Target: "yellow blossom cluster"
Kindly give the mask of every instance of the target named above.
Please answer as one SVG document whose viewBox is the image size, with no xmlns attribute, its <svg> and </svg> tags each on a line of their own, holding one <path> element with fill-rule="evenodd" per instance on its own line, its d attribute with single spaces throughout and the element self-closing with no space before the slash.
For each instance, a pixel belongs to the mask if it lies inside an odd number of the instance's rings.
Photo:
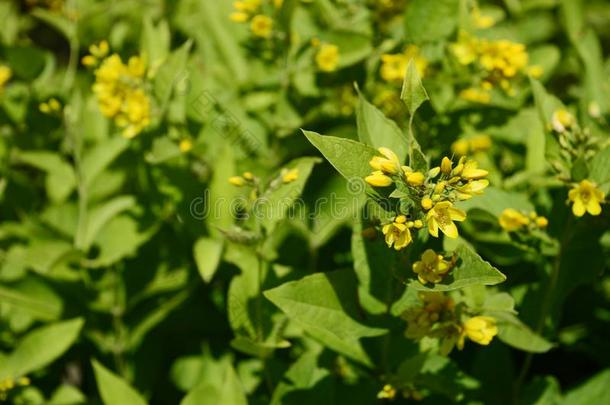
<svg viewBox="0 0 610 405">
<path fill-rule="evenodd" d="M 0 381 L 0 401 L 6 400 L 8 392 L 17 387 L 22 386 L 26 386 L 30 384 L 29 378 L 25 377 L 21 377 L 15 380 L 15 379 L 10 377 Z"/>
<path fill-rule="evenodd" d="M 451 45 L 452 52 L 460 64 L 475 66 L 482 75 L 481 81 L 475 85 L 465 89 L 460 93 L 460 97 L 466 100 L 485 104 L 491 101 L 490 91 L 497 85 L 511 96 L 514 92 L 511 81 L 519 75 L 529 74 L 534 77 L 540 77 L 543 72 L 539 65 L 529 66 L 529 57 L 525 45 L 507 40 L 493 40 L 478 38 L 464 31 L 461 31 L 457 42 Z"/>
<path fill-rule="evenodd" d="M 525 213 L 512 208 L 504 209 L 499 218 L 499 224 L 506 232 L 515 232 L 527 228 L 527 229 L 544 228 L 548 225 L 548 220 L 545 216 L 540 216 L 535 212 Z"/>
<path fill-rule="evenodd" d="M 473 154 L 479 152 L 484 152 L 490 149 L 492 145 L 492 139 L 487 135 L 476 135 L 471 137 L 459 139 L 454 142 L 451 146 L 451 150 L 455 155 L 460 156 L 465 156 L 469 154 Z"/>
<path fill-rule="evenodd" d="M 381 146 L 378 150 L 381 156 L 374 156 L 369 163 L 373 171 L 370 175 L 365 177 L 365 182 L 374 187 L 387 187 L 394 185 L 400 193 L 405 193 L 421 207 L 420 214 L 412 213 L 413 221 L 408 221 L 400 215 L 394 219 L 392 223 L 384 225 L 382 229 L 389 247 L 393 244 L 395 249 L 399 250 L 407 246 L 411 241 L 410 228 L 415 227 L 417 217 L 427 223 L 429 234 L 435 237 L 439 237 L 439 230 L 450 238 L 458 238 L 458 231 L 454 221 L 465 221 L 466 213 L 453 206 L 454 202 L 471 198 L 482 193 L 489 183 L 485 178 L 489 173 L 485 170 L 478 168 L 478 163 L 474 160 L 469 160 L 464 156 L 459 159 L 458 164 L 454 167 L 451 159 L 444 157 L 440 166 L 432 169 L 426 174 L 403 165 L 396 154 L 387 148 Z"/>
<path fill-rule="evenodd" d="M 489 345 L 498 332 L 496 320 L 492 317 L 479 315 L 466 318 L 463 322 L 459 319 L 463 316 L 457 314 L 461 311 L 456 311 L 456 305 L 453 299 L 443 292 L 419 292 L 418 295 L 421 305 L 412 307 L 406 310 L 401 316 L 407 323 L 406 337 L 417 340 L 427 337 L 440 338 L 442 342 L 440 351 L 448 354 L 455 345 L 461 350 L 464 346 L 465 338 L 481 345 Z"/>
<path fill-rule="evenodd" d="M 272 18 L 267 15 L 263 14 L 263 0 L 242 0 L 233 2 L 234 12 L 230 14 L 230 19 L 235 22 L 242 23 L 250 22 L 250 30 L 254 36 L 261 38 L 267 39 L 272 36 L 274 23 Z M 283 0 L 273 0 L 273 6 L 278 10 L 283 4 Z"/>
<path fill-rule="evenodd" d="M 275 179 L 271 181 L 270 186 L 271 188 L 275 188 L 278 184 L 287 184 L 293 182 L 297 180 L 299 176 L 299 172 L 298 168 L 294 168 L 290 169 L 284 167 L 280 172 L 279 176 Z M 238 187 L 247 186 L 256 186 L 260 183 L 260 179 L 251 172 L 247 171 L 240 176 L 233 176 L 228 179 L 229 183 L 233 185 Z"/>
<path fill-rule="evenodd" d="M 455 256 L 450 260 L 446 260 L 443 255 L 437 254 L 433 249 L 428 249 L 421 255 L 421 259 L 413 264 L 412 267 L 413 272 L 417 274 L 418 280 L 423 284 L 430 283 L 435 284 L 441 282 L 446 274 L 455 266 Z"/>
<path fill-rule="evenodd" d="M 597 184 L 589 180 L 586 179 L 577 184 L 574 184 L 568 195 L 569 200 L 573 203 L 572 210 L 573 214 L 578 217 L 582 217 L 586 213 L 595 216 L 600 215 L 602 211 L 601 205 L 605 199 L 605 193 L 600 190 L 597 186 Z"/>
<path fill-rule="evenodd" d="M 8 66 L 4 65 L 0 65 L 0 94 L 3 92 L 5 84 L 9 81 L 12 76 L 12 71 Z"/>
<path fill-rule="evenodd" d="M 403 53 L 395 54 L 385 54 L 381 56 L 381 60 L 382 64 L 380 70 L 380 74 L 382 79 L 387 82 L 398 83 L 402 83 L 404 79 L 408 65 L 411 60 L 414 60 L 416 68 L 420 77 L 424 77 L 428 64 L 427 59 L 420 55 L 420 49 L 414 45 L 409 45 Z"/>
<path fill-rule="evenodd" d="M 453 322 L 454 316 L 455 303 L 453 299 L 447 295 L 441 292 L 419 292 L 418 297 L 422 305 L 407 309 L 401 316 L 407 323 L 406 337 L 418 340 L 426 336 L 435 336 L 434 325 L 444 322 Z"/>
<path fill-rule="evenodd" d="M 87 66 L 98 66 L 94 72 L 96 80 L 92 89 L 97 98 L 102 114 L 109 118 L 114 119 L 115 124 L 122 129 L 123 136 L 127 138 L 133 138 L 143 131 L 150 123 L 151 102 L 145 90 L 146 80 L 145 82 L 146 68 L 144 60 L 138 56 L 132 56 L 125 65 L 118 53 L 108 56 L 109 48 L 106 40 L 101 43 L 90 47 L 90 54 L 83 58 L 82 63 Z"/>
</svg>

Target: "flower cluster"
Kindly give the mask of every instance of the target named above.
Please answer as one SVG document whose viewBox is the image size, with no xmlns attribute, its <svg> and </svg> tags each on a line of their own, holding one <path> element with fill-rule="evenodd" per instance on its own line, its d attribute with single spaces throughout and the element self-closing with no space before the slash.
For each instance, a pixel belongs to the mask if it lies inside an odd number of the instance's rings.
<svg viewBox="0 0 610 405">
<path fill-rule="evenodd" d="M 381 147 L 377 150 L 383 156 L 375 156 L 368 162 L 374 171 L 364 179 L 370 185 L 374 187 L 387 187 L 394 185 L 398 194 L 393 193 L 389 196 L 404 197 L 415 203 L 412 210 L 409 214 L 411 221 L 406 220 L 406 213 L 399 215 L 389 224 L 384 225 L 382 229 L 389 247 L 393 244 L 395 249 L 399 250 L 407 246 L 412 240 L 410 228 L 416 228 L 420 221 L 427 223 L 429 234 L 435 237 L 439 236 L 439 230 L 450 238 L 457 238 L 458 231 L 454 221 L 464 221 L 467 214 L 453 205 L 457 201 L 466 200 L 482 193 L 489 183 L 485 178 L 489 173 L 485 170 L 478 168 L 478 163 L 463 156 L 454 167 L 452 160 L 447 157 L 443 158 L 440 166 L 432 169 L 426 174 L 414 170 L 410 167 L 402 165 L 397 155 L 388 148 Z"/>
<path fill-rule="evenodd" d="M 12 71 L 9 67 L 4 65 L 0 65 L 0 94 L 2 93 L 5 85 L 10 79 L 12 76 Z"/>
<path fill-rule="evenodd" d="M 17 387 L 22 386 L 26 386 L 30 384 L 29 378 L 25 377 L 21 377 L 16 380 L 10 377 L 0 381 L 0 401 L 7 400 L 8 392 Z"/>
<path fill-rule="evenodd" d="M 579 184 L 574 184 L 572 189 L 569 191 L 568 196 L 569 200 L 573 203 L 572 210 L 573 214 L 578 217 L 582 217 L 587 212 L 591 215 L 595 216 L 600 215 L 602 211 L 601 206 L 605 199 L 605 193 L 600 190 L 594 182 L 584 179 Z"/>
<path fill-rule="evenodd" d="M 441 282 L 445 276 L 453 269 L 456 263 L 456 258 L 454 255 L 450 260 L 446 260 L 443 255 L 437 254 L 433 249 L 428 249 L 421 255 L 421 259 L 413 264 L 412 267 L 413 272 L 417 274 L 418 280 L 423 284 L 430 283 L 435 284 Z"/>
<path fill-rule="evenodd" d="M 418 47 L 414 45 L 409 45 L 403 53 L 395 54 L 385 54 L 381 56 L 381 60 L 382 64 L 380 70 L 381 78 L 387 82 L 402 84 L 410 60 L 414 60 L 419 76 L 424 77 L 428 64 L 427 59 L 420 55 L 420 51 Z"/>
<path fill-rule="evenodd" d="M 264 4 L 264 0 L 242 0 L 240 1 L 235 1 L 233 4 L 235 11 L 230 15 L 230 19 L 235 22 L 242 23 L 250 22 L 250 30 L 253 35 L 257 37 L 267 39 L 272 36 L 274 23 L 272 18 L 263 13 Z M 278 10 L 283 4 L 283 0 L 273 0 L 273 7 Z"/>
<path fill-rule="evenodd" d="M 528 74 L 538 78 L 543 73 L 540 66 L 530 66 L 528 54 L 525 45 L 507 40 L 493 40 L 478 38 L 463 31 L 459 33 L 458 42 L 451 44 L 451 50 L 460 64 L 467 66 L 474 66 L 478 74 L 478 84 L 463 90 L 460 95 L 464 99 L 485 104 L 491 101 L 490 91 L 498 86 L 511 96 L 515 93 L 511 83 L 519 74 Z"/>
<path fill-rule="evenodd" d="M 461 310 L 452 298 L 441 292 L 419 292 L 418 297 L 422 304 L 407 309 L 401 316 L 407 323 L 406 337 L 417 340 L 427 337 L 440 339 L 441 343 L 440 351 L 446 355 L 456 346 L 462 351 L 466 337 L 479 345 L 489 345 L 498 332 L 496 321 L 493 317 L 479 315 L 471 316 L 460 313 L 468 310 L 461 304 Z"/>
<path fill-rule="evenodd" d="M 127 138 L 133 138 L 143 131 L 150 123 L 151 102 L 145 90 L 145 83 L 146 67 L 143 59 L 138 56 L 132 56 L 125 65 L 118 54 L 113 54 L 107 57 L 109 50 L 107 42 L 102 40 L 101 44 L 90 46 L 90 54 L 83 58 L 82 63 L 87 66 L 98 66 L 94 73 L 96 80 L 92 89 L 97 98 L 102 114 L 109 118 L 113 118 L 116 125 L 122 129 L 123 136 Z"/>
<path fill-rule="evenodd" d="M 545 228 L 548 224 L 548 220 L 545 216 L 540 216 L 535 212 L 525 213 L 512 208 L 506 208 L 501 214 L 499 218 L 499 224 L 506 232 L 514 232 L 525 229 Z"/>
<path fill-rule="evenodd" d="M 453 299 L 444 293 L 438 292 L 419 292 L 418 297 L 422 305 L 409 308 L 400 316 L 407 322 L 407 329 L 404 335 L 408 338 L 418 340 L 426 336 L 433 337 L 437 337 L 443 334 L 443 324 L 447 322 L 451 324 L 454 323 L 455 315 L 455 303 Z"/>
</svg>

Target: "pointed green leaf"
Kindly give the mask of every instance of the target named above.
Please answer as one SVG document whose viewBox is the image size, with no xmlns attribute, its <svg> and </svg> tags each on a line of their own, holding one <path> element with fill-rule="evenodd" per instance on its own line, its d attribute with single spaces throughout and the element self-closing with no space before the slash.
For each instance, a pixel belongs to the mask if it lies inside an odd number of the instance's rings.
<svg viewBox="0 0 610 405">
<path fill-rule="evenodd" d="M 475 252 L 464 245 L 460 245 L 456 250 L 459 260 L 458 265 L 444 278 L 442 282 L 434 285 L 428 284 L 425 286 L 415 279 L 409 283 L 409 287 L 422 291 L 449 291 L 459 289 L 473 285 L 495 285 L 501 283 L 506 280 L 506 276 L 486 261 L 485 261 Z"/>
<path fill-rule="evenodd" d="M 408 65 L 401 92 L 401 98 L 408 108 L 410 115 L 414 115 L 416 111 L 426 100 L 430 99 L 423 85 L 415 64 L 414 59 L 411 59 Z"/>
<path fill-rule="evenodd" d="M 76 318 L 71 320 L 47 325 L 34 330 L 24 337 L 13 352 L 9 355 L 3 363 L 0 372 L 0 379 L 23 376 L 46 366 L 61 356 L 74 342 L 77 338 L 84 323 L 83 318 Z"/>
<path fill-rule="evenodd" d="M 388 332 L 384 329 L 367 326 L 356 320 L 358 313 L 356 293 L 357 286 L 352 271 L 336 271 L 331 273 L 314 274 L 264 292 L 265 297 L 275 304 L 293 321 L 304 329 L 309 334 L 330 348 L 346 355 L 365 364 L 370 365 L 370 360 L 361 347 L 358 339 L 364 337 L 380 336 Z"/>
<path fill-rule="evenodd" d="M 193 249 L 196 264 L 202 278 L 206 283 L 211 280 L 219 264 L 222 253 L 223 244 L 222 241 L 209 238 L 200 238 L 195 242 Z"/>
<path fill-rule="evenodd" d="M 304 134 L 307 138 L 324 156 L 342 176 L 349 180 L 355 178 L 363 178 L 370 174 L 371 169 L 368 162 L 377 154 L 376 150 L 371 147 L 355 141 L 348 139 L 331 136 L 324 136 L 314 132 L 303 130 Z"/>
<path fill-rule="evenodd" d="M 579 386 L 567 392 L 562 405 L 579 405 L 602 404 L 610 403 L 610 369 L 606 369 L 598 373 Z"/>
<path fill-rule="evenodd" d="M 376 107 L 367 101 L 363 94 L 359 92 L 359 102 L 356 112 L 359 141 L 376 149 L 380 147 L 387 147 L 396 153 L 402 163 L 404 162 L 408 151 L 408 141 L 404 134 L 394 121 L 388 118 Z"/>
<path fill-rule="evenodd" d="M 515 315 L 508 313 L 500 313 L 496 312 L 492 314 L 497 319 L 498 327 L 498 336 L 501 341 L 513 347 L 524 351 L 536 353 L 543 353 L 549 351 L 554 345 L 533 331 L 526 325 L 519 320 Z"/>
<path fill-rule="evenodd" d="M 97 361 L 96 360 L 92 360 L 93 367 L 97 384 L 102 400 L 105 405 L 127 404 L 134 405 L 147 405 L 147 403 L 136 390 L 129 386 L 129 384 L 106 368 Z"/>
</svg>

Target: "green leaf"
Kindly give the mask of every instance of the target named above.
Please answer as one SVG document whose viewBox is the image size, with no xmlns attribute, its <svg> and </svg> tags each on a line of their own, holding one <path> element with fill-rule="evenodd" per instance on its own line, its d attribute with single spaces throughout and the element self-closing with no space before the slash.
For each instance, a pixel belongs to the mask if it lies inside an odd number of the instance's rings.
<svg viewBox="0 0 610 405">
<path fill-rule="evenodd" d="M 309 334 L 330 348 L 346 355 L 367 365 L 371 365 L 371 361 L 362 349 L 358 340 L 363 337 L 379 336 L 388 332 L 384 329 L 367 326 L 356 320 L 358 312 L 356 305 L 356 283 L 352 271 L 336 271 L 328 273 L 309 275 L 297 281 L 289 282 L 270 290 L 264 291 L 264 296 L 281 309 L 290 319 L 303 328 L 305 332 Z"/>
<path fill-rule="evenodd" d="M 229 363 L 224 369 L 219 383 L 214 384 L 213 382 L 205 380 L 190 391 L 186 397 L 181 401 L 180 405 L 215 405 L 220 404 L 243 405 L 247 405 L 248 402 L 243 385 L 233 367 Z"/>
<path fill-rule="evenodd" d="M 81 170 L 84 184 L 87 187 L 91 186 L 96 179 L 129 145 L 129 141 L 123 137 L 116 136 L 102 141 L 96 145 L 84 155 L 82 162 Z"/>
<path fill-rule="evenodd" d="M 543 353 L 553 348 L 553 344 L 531 330 L 528 326 L 523 323 L 514 315 L 507 313 L 496 313 L 492 315 L 497 319 L 498 329 L 498 336 L 501 341 L 515 348 L 529 352 L 536 353 Z"/>
<path fill-rule="evenodd" d="M 471 199 L 457 203 L 455 207 L 468 211 L 475 209 L 480 209 L 490 213 L 499 218 L 504 209 L 511 208 L 527 212 L 534 211 L 534 208 L 525 194 L 505 191 L 494 187 L 489 187 L 482 193 L 484 194 Z"/>
<path fill-rule="evenodd" d="M 234 224 L 234 216 L 232 211 L 231 204 L 239 190 L 228 182 L 228 178 L 236 174 L 235 161 L 233 149 L 231 145 L 226 143 L 218 153 L 217 160 L 213 176 L 209 188 L 209 202 L 204 200 L 201 207 L 205 209 L 205 204 L 209 207 L 213 207 L 214 212 L 207 216 L 207 224 L 210 234 L 214 237 L 222 236 L 220 230 L 227 230 Z"/>
<path fill-rule="evenodd" d="M 370 174 L 371 170 L 369 162 L 376 154 L 376 150 L 366 145 L 352 140 L 330 136 L 324 136 L 314 132 L 303 130 L 304 134 L 307 138 L 324 156 L 342 176 L 349 180 L 356 178 L 361 179 Z"/>
<path fill-rule="evenodd" d="M 150 15 L 146 15 L 143 19 L 141 41 L 140 41 L 142 53 L 145 57 L 149 66 L 150 66 L 154 69 L 160 66 L 166 59 L 170 51 L 171 37 L 169 25 L 166 20 L 161 20 L 155 25 Z"/>
<path fill-rule="evenodd" d="M 319 158 L 301 158 L 287 163 L 284 168 L 290 170 L 294 169 L 298 170 L 298 178 L 287 184 L 281 184 L 273 191 L 264 195 L 258 200 L 255 208 L 256 214 L 260 220 L 262 225 L 266 228 L 269 233 L 273 230 L 277 223 L 285 218 L 289 210 L 297 199 L 301 194 L 315 164 L 321 161 Z"/>
<path fill-rule="evenodd" d="M 111 220 L 123 212 L 133 208 L 137 205 L 134 196 L 119 196 L 107 202 L 102 203 L 94 208 L 88 213 L 87 218 L 86 231 L 82 240 L 77 239 L 76 245 L 87 251 L 91 246 L 104 226 Z"/>
<path fill-rule="evenodd" d="M 47 366 L 62 355 L 74 342 L 77 338 L 84 323 L 83 318 L 77 318 L 70 320 L 47 325 L 39 328 L 31 332 L 23 338 L 15 349 L 5 360 L 0 371 L 0 379 L 23 376 Z"/>
<path fill-rule="evenodd" d="M 6 58 L 15 75 L 25 80 L 30 81 L 34 79 L 43 71 L 45 64 L 45 52 L 42 50 L 37 48 L 24 46 L 22 47 L 11 47 L 5 48 L 5 52 Z"/>
<path fill-rule="evenodd" d="M 460 245 L 455 251 L 460 259 L 459 263 L 441 282 L 430 287 L 424 286 L 417 280 L 412 280 L 408 286 L 417 290 L 424 291 L 450 291 L 474 285 L 495 285 L 503 282 L 507 279 L 505 275 L 485 261 L 475 252 L 464 245 Z"/>
<path fill-rule="evenodd" d="M 63 303 L 61 297 L 51 288 L 39 278 L 31 276 L 10 284 L 4 283 L 0 285 L 0 302 L 14 306 L 30 314 L 37 319 L 46 321 L 50 321 L 58 319 L 63 309 Z"/>
<path fill-rule="evenodd" d="M 27 151 L 27 152 L 17 152 L 17 158 L 20 163 L 24 163 L 43 171 L 47 173 L 45 185 L 49 198 L 53 201 L 58 203 L 64 201 L 72 192 L 76 185 L 76 177 L 72 166 L 63 159 L 56 153 L 45 151 Z"/>
<path fill-rule="evenodd" d="M 155 76 L 154 88 L 155 94 L 160 101 L 163 108 L 166 108 L 174 89 L 179 83 L 183 83 L 188 77 L 188 72 L 186 66 L 190 50 L 192 46 L 192 41 L 188 39 L 179 49 L 175 51 L 168 57 L 166 62 L 161 65 Z"/>
<path fill-rule="evenodd" d="M 193 247 L 195 261 L 199 272 L 203 280 L 207 283 L 212 279 L 220 262 L 223 246 L 222 241 L 209 238 L 201 238 L 196 241 Z"/>
<path fill-rule="evenodd" d="M 402 131 L 393 120 L 389 119 L 376 107 L 367 101 L 363 94 L 359 92 L 359 102 L 356 112 L 359 141 L 376 149 L 380 147 L 387 147 L 396 153 L 400 161 L 404 162 L 408 152 L 408 141 Z"/>
<path fill-rule="evenodd" d="M 598 184 L 601 185 L 605 192 L 610 191 L 610 169 L 610 147 L 606 147 L 606 148 L 597 153 L 593 158 L 590 163 L 590 170 L 589 174 L 590 178 Z"/>
<path fill-rule="evenodd" d="M 147 403 L 136 390 L 129 386 L 129 384 L 106 368 L 96 360 L 92 360 L 93 367 L 97 384 L 102 400 L 105 405 L 127 404 L 134 405 L 146 405 Z"/>
<path fill-rule="evenodd" d="M 610 403 L 610 369 L 603 370 L 579 386 L 567 392 L 562 403 L 564 405 L 578 405 L 601 404 L 605 404 Z"/>
<path fill-rule="evenodd" d="M 441 40 L 448 37 L 453 33 L 457 26 L 458 6 L 459 0 L 414 0 L 409 2 L 405 14 L 404 20 L 406 37 L 408 42 L 419 44 L 426 42 L 433 42 Z"/>
<path fill-rule="evenodd" d="M 410 59 L 404 79 L 400 97 L 406 105 L 409 111 L 410 115 L 414 115 L 416 111 L 429 97 L 423 85 L 415 64 L 414 59 Z"/>
</svg>

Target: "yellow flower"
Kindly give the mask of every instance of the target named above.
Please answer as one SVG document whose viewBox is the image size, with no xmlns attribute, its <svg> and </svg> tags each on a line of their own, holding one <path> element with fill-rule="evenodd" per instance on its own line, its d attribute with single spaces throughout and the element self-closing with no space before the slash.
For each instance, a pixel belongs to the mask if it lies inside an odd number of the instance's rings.
<svg viewBox="0 0 610 405">
<path fill-rule="evenodd" d="M 413 271 L 418 275 L 418 280 L 424 285 L 429 282 L 432 283 L 439 283 L 452 267 L 451 262 L 444 260 L 442 255 L 438 255 L 431 249 L 427 249 L 422 255 L 420 261 L 415 262 L 412 266 Z"/>
<path fill-rule="evenodd" d="M 380 70 L 380 74 L 383 80 L 390 82 L 396 82 L 401 83 L 404 79 L 409 62 L 413 59 L 417 70 L 420 77 L 423 77 L 427 68 L 428 62 L 426 59 L 419 55 L 420 49 L 414 45 L 409 45 L 402 54 L 385 54 L 381 56 L 381 60 L 382 64 Z"/>
<path fill-rule="evenodd" d="M 526 72 L 532 77 L 536 79 L 541 77 L 544 73 L 544 69 L 539 65 L 532 65 L 527 68 Z"/>
<path fill-rule="evenodd" d="M 506 208 L 501 214 L 499 220 L 499 224 L 505 231 L 509 232 L 513 232 L 518 230 L 525 226 L 529 225 L 530 220 L 527 216 L 516 210 L 512 208 Z"/>
<path fill-rule="evenodd" d="M 601 213 L 601 204 L 605 200 L 605 195 L 602 191 L 598 189 L 596 184 L 588 180 L 582 180 L 579 184 L 574 186 L 568 193 L 569 200 L 573 202 L 572 210 L 575 216 L 582 217 L 587 212 L 595 217 Z"/>
<path fill-rule="evenodd" d="M 555 131 L 560 133 L 564 132 L 574 126 L 575 122 L 575 118 L 571 113 L 564 109 L 561 109 L 554 112 L 551 119 L 551 123 L 552 127 Z"/>
<path fill-rule="evenodd" d="M 488 345 L 498 333 L 496 322 L 494 318 L 487 316 L 476 316 L 468 319 L 462 326 L 462 332 L 457 345 L 459 349 L 462 349 L 464 345 L 464 338 L 467 337 L 474 342 L 483 345 Z"/>
<path fill-rule="evenodd" d="M 12 71 L 9 67 L 4 65 L 0 65 L 0 90 L 1 92 L 5 84 L 9 81 L 12 76 Z"/>
<path fill-rule="evenodd" d="M 389 399 L 391 400 L 395 398 L 397 390 L 390 384 L 386 384 L 381 391 L 378 392 L 377 397 L 379 399 Z"/>
<path fill-rule="evenodd" d="M 282 7 L 284 0 L 273 0 L 274 7 L 279 9 L 280 8 Z"/>
<path fill-rule="evenodd" d="M 459 94 L 459 97 L 467 101 L 483 104 L 489 104 L 491 101 L 491 97 L 490 93 L 486 90 L 474 87 L 470 87 L 461 91 Z"/>
<path fill-rule="evenodd" d="M 546 217 L 542 216 L 538 216 L 535 220 L 536 225 L 540 228 L 544 228 L 548 226 L 548 220 Z"/>
<path fill-rule="evenodd" d="M 263 38 L 268 38 L 271 36 L 273 27 L 273 21 L 270 17 L 263 15 L 255 15 L 252 20 L 250 27 L 253 34 L 256 36 Z"/>
<path fill-rule="evenodd" d="M 190 151 L 193 147 L 193 143 L 191 139 L 189 138 L 185 138 L 181 140 L 179 144 L 179 149 L 182 153 L 186 153 Z"/>
<path fill-rule="evenodd" d="M 451 45 L 450 48 L 453 53 L 456 57 L 459 63 L 463 65 L 467 65 L 471 64 L 476 61 L 477 57 L 477 49 L 478 43 L 476 38 L 464 31 L 460 31 L 458 38 L 458 42 Z"/>
<path fill-rule="evenodd" d="M 471 198 L 475 195 L 479 195 L 483 194 L 483 190 L 489 185 L 489 181 L 485 179 L 479 180 L 472 180 L 460 187 L 456 189 L 457 197 L 461 200 L 467 200 Z"/>
<path fill-rule="evenodd" d="M 234 8 L 239 11 L 250 12 L 250 13 L 254 12 L 259 8 L 261 4 L 261 0 L 243 0 L 241 1 L 235 1 L 233 4 Z"/>
<path fill-rule="evenodd" d="M 485 151 L 491 148 L 492 144 L 491 138 L 487 135 L 477 135 L 468 139 L 470 149 L 473 153 L 476 152 Z"/>
<path fill-rule="evenodd" d="M 283 183 L 289 183 L 294 181 L 298 179 L 299 173 L 298 167 L 293 169 L 282 169 L 281 174 Z"/>
<path fill-rule="evenodd" d="M 481 14 L 480 10 L 478 8 L 474 8 L 471 14 L 475 27 L 479 29 L 484 29 L 489 28 L 495 25 L 495 20 L 490 16 Z"/>
<path fill-rule="evenodd" d="M 338 65 L 339 59 L 339 49 L 336 45 L 328 44 L 324 44 L 320 46 L 320 47 L 315 57 L 316 63 L 319 68 L 323 71 L 327 72 L 331 72 L 336 70 Z"/>
<path fill-rule="evenodd" d="M 365 181 L 372 186 L 377 187 L 386 187 L 392 184 L 392 179 L 384 174 L 383 173 L 382 171 L 373 171 L 369 176 L 365 177 Z"/>
<path fill-rule="evenodd" d="M 472 180 L 479 179 L 488 175 L 488 171 L 478 168 L 478 163 L 474 160 L 469 160 L 464 164 L 464 168 L 461 172 L 461 178 L 468 180 Z"/>
<path fill-rule="evenodd" d="M 233 176 L 228 179 L 229 183 L 235 186 L 240 187 L 244 185 L 245 185 L 245 180 L 243 177 L 239 176 Z"/>
<path fill-rule="evenodd" d="M 404 215 L 400 215 L 395 218 L 393 222 L 383 226 L 382 231 L 385 236 L 385 241 L 389 248 L 393 245 L 395 250 L 401 250 L 412 242 L 412 238 L 411 233 L 409 228 L 406 224 L 406 218 Z"/>
<path fill-rule="evenodd" d="M 470 145 L 468 141 L 464 139 L 460 139 L 456 141 L 451 145 L 451 150 L 454 154 L 459 156 L 463 156 L 467 155 L 469 151 Z"/>
<path fill-rule="evenodd" d="M 102 40 L 99 44 L 93 44 L 89 47 L 89 51 L 91 55 L 97 58 L 101 59 L 107 56 L 109 52 L 109 45 L 107 41 L 106 40 Z"/>
<path fill-rule="evenodd" d="M 435 206 L 427 213 L 426 217 L 428 224 L 428 229 L 430 234 L 435 237 L 438 237 L 438 232 L 439 228 L 449 238 L 458 238 L 458 231 L 456 226 L 453 221 L 464 221 L 466 218 L 466 213 L 460 209 L 454 208 L 452 203 L 448 201 L 442 201 L 435 204 Z"/>
<path fill-rule="evenodd" d="M 245 22 L 249 20 L 249 16 L 247 13 L 241 12 L 232 12 L 229 17 L 231 21 L 241 23 Z"/>
<path fill-rule="evenodd" d="M 369 161 L 369 165 L 376 171 L 381 171 L 387 174 L 396 174 L 400 172 L 401 168 L 400 161 L 397 155 L 393 151 L 385 147 L 381 147 L 377 149 L 384 157 L 375 156 Z"/>
</svg>

